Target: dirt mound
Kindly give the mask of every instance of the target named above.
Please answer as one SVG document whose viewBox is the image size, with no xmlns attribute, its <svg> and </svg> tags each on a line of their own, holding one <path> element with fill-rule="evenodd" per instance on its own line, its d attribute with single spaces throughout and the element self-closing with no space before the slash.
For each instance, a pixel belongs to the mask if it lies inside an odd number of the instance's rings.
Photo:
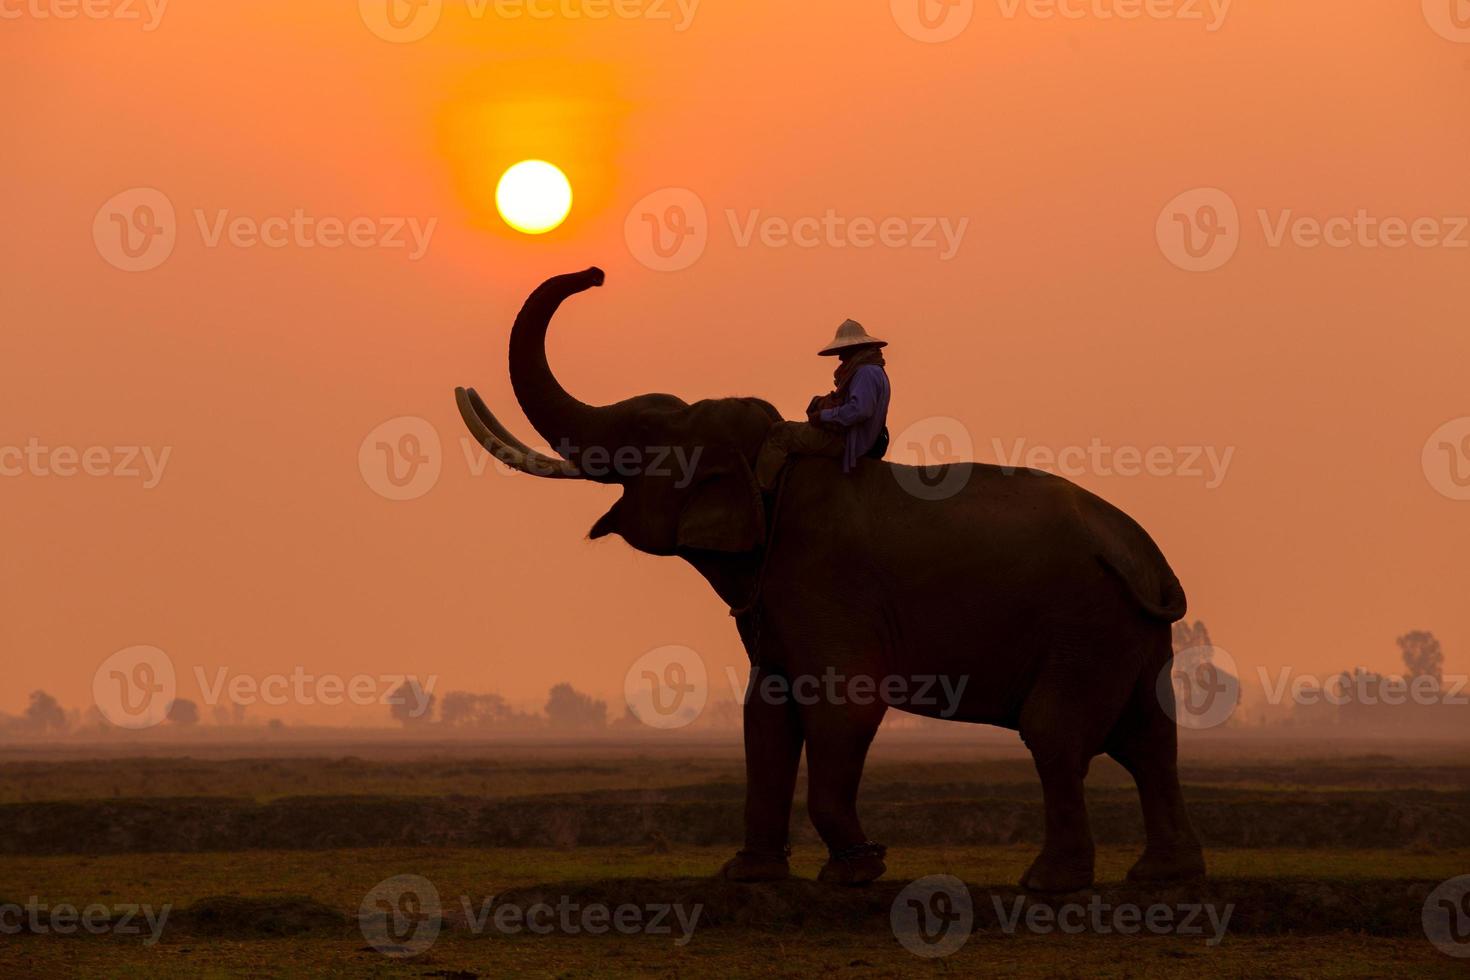
<svg viewBox="0 0 1470 980">
<path fill-rule="evenodd" d="M 1150 932 L 1141 925 L 1153 909 L 1169 910 L 1173 930 L 1189 936 L 1196 925 L 1207 936 L 1221 920 L 1229 933 L 1252 935 L 1359 933 L 1381 936 L 1422 935 L 1422 907 L 1435 882 L 1403 879 L 1379 880 L 1221 879 L 1157 886 L 1106 883 L 1092 890 L 1061 896 L 1034 896 L 1017 889 L 967 886 L 975 930 L 990 933 L 1026 931 L 1028 920 L 1084 924 L 1075 931 L 1107 931 L 1094 923 L 1112 924 L 1116 910 L 1138 909 L 1137 931 Z M 525 886 L 494 897 L 492 908 L 508 905 L 524 910 L 538 904 L 558 907 L 681 906 L 688 910 L 700 905 L 698 927 L 764 930 L 891 930 L 894 904 L 913 895 L 906 882 L 881 881 L 860 888 L 842 888 L 799 879 L 756 885 L 737 884 L 718 879 L 627 879 Z"/>
<path fill-rule="evenodd" d="M 332 935 L 346 933 L 351 921 L 340 912 L 306 897 L 255 897 L 219 896 L 200 899 L 187 908 L 175 911 L 166 924 L 169 929 L 217 938 L 281 937 L 307 934 Z"/>
</svg>

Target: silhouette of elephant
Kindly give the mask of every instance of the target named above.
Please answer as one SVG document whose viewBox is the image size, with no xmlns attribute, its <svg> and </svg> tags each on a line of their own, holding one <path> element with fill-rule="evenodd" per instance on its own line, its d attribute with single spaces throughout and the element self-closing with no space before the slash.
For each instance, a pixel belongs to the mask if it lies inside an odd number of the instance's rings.
<svg viewBox="0 0 1470 980">
<path fill-rule="evenodd" d="M 762 881 L 787 877 L 790 814 L 802 746 L 809 762 L 809 817 L 831 852 L 820 879 L 850 885 L 874 880 L 885 871 L 883 847 L 867 840 L 855 805 L 867 751 L 887 708 L 1016 730 L 1034 757 L 1044 796 L 1044 846 L 1021 881 L 1029 889 L 1061 893 L 1092 884 L 1095 857 L 1082 786 L 1092 758 L 1105 751 L 1135 778 L 1148 842 L 1129 880 L 1170 880 L 1203 875 L 1203 852 L 1186 814 L 1177 774 L 1172 688 L 1156 683 L 1172 658 L 1170 625 L 1187 610 L 1183 589 L 1150 535 L 1124 513 L 1065 479 L 1032 470 L 966 463 L 957 491 L 943 496 L 911 492 L 922 476 L 931 484 L 951 472 L 863 460 L 847 475 L 834 458 L 796 457 L 773 501 L 759 491 L 751 470 L 765 436 L 781 415 L 762 399 L 731 397 L 688 403 L 670 394 L 646 394 L 596 408 L 577 400 L 561 387 L 546 361 L 545 338 L 550 320 L 564 299 L 605 282 L 601 269 L 550 278 L 530 294 L 510 336 L 509 365 L 515 397 L 556 456 L 529 449 L 498 421 L 472 388 L 455 391 L 461 415 L 476 440 L 503 463 L 535 476 L 619 485 L 623 495 L 590 529 L 591 539 L 617 534 L 638 551 L 687 560 L 730 607 L 753 667 L 743 717 L 746 765 L 745 846 L 720 871 L 729 880 Z M 689 463 L 687 471 L 648 462 L 672 450 Z M 953 697 L 916 697 L 926 684 Z"/>
</svg>

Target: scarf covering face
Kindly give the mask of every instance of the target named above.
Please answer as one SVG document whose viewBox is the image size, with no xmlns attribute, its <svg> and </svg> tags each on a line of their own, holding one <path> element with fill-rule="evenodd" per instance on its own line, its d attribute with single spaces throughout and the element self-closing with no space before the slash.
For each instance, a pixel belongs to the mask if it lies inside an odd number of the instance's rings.
<svg viewBox="0 0 1470 980">
<path fill-rule="evenodd" d="M 825 409 L 840 407 L 848 397 L 848 387 L 860 367 L 870 365 L 884 368 L 886 363 L 879 347 L 868 347 L 838 365 L 834 373 L 835 390 L 828 394 L 814 397 L 808 407 L 808 422 L 835 431 L 840 431 L 841 427 L 834 424 L 820 422 L 820 412 Z"/>
<path fill-rule="evenodd" d="M 836 404 L 840 405 L 846 399 L 848 386 L 860 367 L 871 365 L 881 368 L 885 367 L 885 362 L 881 349 L 877 347 L 868 347 L 838 365 L 834 373 L 834 377 Z"/>
</svg>

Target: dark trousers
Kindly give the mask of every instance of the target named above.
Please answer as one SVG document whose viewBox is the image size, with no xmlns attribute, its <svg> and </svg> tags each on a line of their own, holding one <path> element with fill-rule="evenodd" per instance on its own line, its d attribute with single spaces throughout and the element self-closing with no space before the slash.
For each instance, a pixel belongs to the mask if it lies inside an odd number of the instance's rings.
<svg viewBox="0 0 1470 980">
<path fill-rule="evenodd" d="M 791 454 L 843 458 L 846 448 L 846 435 L 842 432 L 835 432 L 804 422 L 783 421 L 774 426 L 761 449 L 756 464 L 755 475 L 762 490 L 770 491 L 774 489 L 781 470 Z"/>
</svg>

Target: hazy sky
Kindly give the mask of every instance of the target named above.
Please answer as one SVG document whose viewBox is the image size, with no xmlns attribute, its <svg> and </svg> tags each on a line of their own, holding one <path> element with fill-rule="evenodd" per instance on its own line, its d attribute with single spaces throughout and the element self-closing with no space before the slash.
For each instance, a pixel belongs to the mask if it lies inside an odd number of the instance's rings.
<svg viewBox="0 0 1470 980">
<path fill-rule="evenodd" d="M 116 650 L 144 643 L 167 651 L 194 697 L 194 667 L 237 674 L 437 672 L 441 689 L 495 691 L 530 702 L 559 680 L 614 698 L 632 661 L 666 643 L 694 647 L 715 667 L 744 662 L 726 608 L 687 566 L 584 535 L 617 491 L 481 470 L 452 404 L 455 384 L 473 384 L 524 439 L 535 437 L 511 396 L 505 357 L 509 324 L 526 293 L 549 274 L 603 265 L 608 287 L 573 299 L 552 328 L 551 361 L 569 390 L 591 402 L 662 389 L 689 398 L 758 393 L 795 418 L 832 369 L 812 354 L 849 315 L 888 340 L 898 448 L 963 430 L 979 460 L 1078 447 L 1062 471 L 1135 515 L 1161 544 L 1214 637 L 1246 669 L 1396 668 L 1395 635 L 1419 627 L 1440 635 L 1451 672 L 1470 670 L 1470 607 L 1466 597 L 1470 456 L 1452 454 L 1470 412 L 1470 229 L 1470 32 L 1449 19 L 1449 5 L 1160 1 L 1142 18 L 1128 0 L 1074 0 L 1065 18 L 1044 3 L 980 2 L 954 39 L 929 44 L 916 2 L 595 0 L 413 7 L 287 2 L 101 5 L 102 18 L 57 19 L 53 0 L 5 0 L 0 28 L 5 216 L 0 297 L 0 446 L 33 451 L 0 455 L 0 648 L 8 665 L 0 711 L 18 711 L 36 686 L 85 707 L 97 666 Z M 520 158 L 546 158 L 567 171 L 577 198 L 568 223 L 540 239 L 511 232 L 492 211 L 496 176 Z M 413 500 L 394 500 L 374 447 L 431 430 L 441 443 Z M 697 198 L 690 236 L 660 272 L 648 222 Z M 167 232 L 130 257 L 117 222 Z M 933 4 L 929 21 L 946 33 L 972 11 Z M 1128 453 L 1153 450 L 1154 473 L 1128 475 Z M 424 424 L 373 437 L 380 424 L 407 415 Z M 347 721 L 346 717 L 288 708 L 266 713 Z M 1333 243 L 1314 243 L 1312 222 L 1329 223 Z M 356 243 L 329 247 L 357 217 Z"/>
</svg>

